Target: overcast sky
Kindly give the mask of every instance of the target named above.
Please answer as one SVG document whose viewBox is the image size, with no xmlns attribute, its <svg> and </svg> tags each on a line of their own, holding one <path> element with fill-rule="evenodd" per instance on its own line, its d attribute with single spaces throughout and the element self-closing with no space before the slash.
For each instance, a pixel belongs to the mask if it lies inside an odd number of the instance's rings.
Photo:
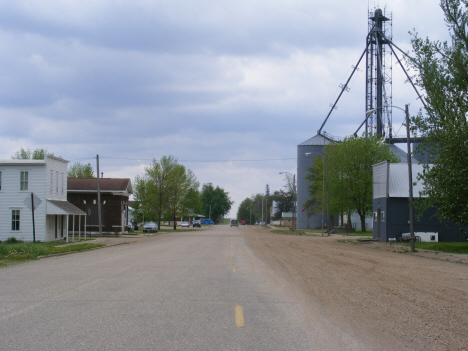
<svg viewBox="0 0 468 351">
<path fill-rule="evenodd" d="M 95 164 L 96 154 L 100 156 L 100 169 L 106 177 L 133 178 L 144 173 L 144 167 L 155 158 L 171 154 L 195 173 L 200 184 L 210 182 L 226 190 L 235 203 L 230 215 L 235 216 L 239 202 L 253 194 L 264 192 L 267 183 L 273 192 L 286 184 L 281 171 L 296 173 L 296 157 L 297 145 L 315 135 L 339 93 L 339 85 L 345 82 L 364 49 L 368 26 L 368 11 L 380 6 L 393 21 L 393 41 L 406 52 L 410 50 L 410 32 L 414 28 L 421 36 L 446 40 L 447 32 L 438 0 L 398 0 L 382 3 L 362 0 L 246 1 L 242 0 L 190 1 L 47 0 L 0 1 L 0 159 L 8 159 L 20 148 L 43 148 L 70 161 Z M 365 117 L 365 68 L 362 63 L 350 84 L 351 89 L 341 100 L 324 129 L 327 133 L 342 137 L 352 134 Z M 421 104 L 393 59 L 393 102 L 397 107 L 410 103 L 410 112 L 416 113 Z M 404 118 L 404 113 L 394 111 L 394 129 L 398 131 Z"/>
</svg>

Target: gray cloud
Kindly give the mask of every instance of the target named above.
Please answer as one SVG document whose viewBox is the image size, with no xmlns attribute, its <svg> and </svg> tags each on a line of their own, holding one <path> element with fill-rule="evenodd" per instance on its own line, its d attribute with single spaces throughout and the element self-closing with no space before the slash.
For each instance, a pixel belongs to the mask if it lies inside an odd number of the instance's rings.
<svg viewBox="0 0 468 351">
<path fill-rule="evenodd" d="M 296 145 L 315 135 L 339 92 L 339 84 L 344 82 L 363 50 L 367 31 L 367 5 L 361 1 L 192 1 L 48 1 L 30 0 L 0 3 L 0 141 L 4 146 L 0 158 L 8 158 L 21 147 L 43 147 L 67 159 L 93 161 L 97 153 L 102 157 L 102 169 L 107 176 L 133 177 L 143 172 L 143 167 L 152 159 L 171 154 L 193 169 L 201 182 L 212 182 L 228 190 L 237 204 L 251 194 L 263 191 L 267 182 L 273 190 L 284 185 L 279 171 L 295 172 Z M 441 11 L 435 2 L 395 0 L 392 5 L 394 41 L 405 50 L 410 50 L 408 31 L 416 28 L 422 35 L 442 39 L 447 38 Z M 351 92 L 346 93 L 324 128 L 327 132 L 339 136 L 351 135 L 364 118 L 364 72 L 362 67 L 351 83 Z M 417 112 L 419 103 L 394 62 L 394 104 L 400 106 L 411 102 L 411 111 Z M 400 121 L 398 112 L 394 112 L 394 121 Z"/>
</svg>

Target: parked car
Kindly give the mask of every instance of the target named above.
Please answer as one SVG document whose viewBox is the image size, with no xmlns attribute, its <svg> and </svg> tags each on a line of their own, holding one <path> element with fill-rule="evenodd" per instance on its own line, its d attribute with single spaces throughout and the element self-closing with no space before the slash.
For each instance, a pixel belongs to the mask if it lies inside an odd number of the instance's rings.
<svg viewBox="0 0 468 351">
<path fill-rule="evenodd" d="M 236 219 L 232 219 L 230 222 L 230 227 L 234 226 L 238 227 L 238 221 Z"/>
<path fill-rule="evenodd" d="M 158 229 L 158 225 L 154 222 L 148 222 L 144 224 L 143 229 L 143 233 L 150 232 L 157 233 Z"/>
<path fill-rule="evenodd" d="M 133 232 L 135 230 L 134 226 L 132 222 L 131 222 L 129 223 L 128 224 L 128 232 Z"/>
<path fill-rule="evenodd" d="M 201 221 L 199 220 L 194 220 L 192 224 L 194 226 L 192 227 L 197 227 L 201 228 Z"/>
<path fill-rule="evenodd" d="M 205 219 L 204 222 L 204 224 L 209 225 L 211 225 L 215 223 L 210 219 Z"/>
<path fill-rule="evenodd" d="M 190 227 L 190 225 L 188 221 L 184 221 L 181 223 L 181 227 Z"/>
</svg>

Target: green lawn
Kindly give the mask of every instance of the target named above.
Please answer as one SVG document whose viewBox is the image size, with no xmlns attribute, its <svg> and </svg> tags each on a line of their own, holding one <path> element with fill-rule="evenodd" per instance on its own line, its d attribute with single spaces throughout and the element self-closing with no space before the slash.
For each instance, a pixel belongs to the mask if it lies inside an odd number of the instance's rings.
<svg viewBox="0 0 468 351">
<path fill-rule="evenodd" d="M 86 243 L 67 246 L 62 246 L 68 243 L 62 242 L 49 242 L 45 243 L 39 242 L 34 243 L 32 242 L 25 242 L 9 243 L 5 242 L 0 244 L 0 267 L 24 262 L 28 260 L 33 260 L 41 256 L 71 252 L 81 251 L 103 246 L 103 244 L 94 244 Z"/>
<path fill-rule="evenodd" d="M 468 254 L 468 242 L 415 242 L 415 249 L 426 250 L 431 250 L 440 251 L 459 254 Z M 406 246 L 410 246 L 410 243 L 400 243 Z"/>
</svg>

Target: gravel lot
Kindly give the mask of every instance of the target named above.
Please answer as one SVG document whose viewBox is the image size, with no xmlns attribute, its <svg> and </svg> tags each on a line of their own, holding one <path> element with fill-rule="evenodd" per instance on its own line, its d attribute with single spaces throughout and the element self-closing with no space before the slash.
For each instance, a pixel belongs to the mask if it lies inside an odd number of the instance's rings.
<svg viewBox="0 0 468 351">
<path fill-rule="evenodd" d="M 273 234 L 264 228 L 252 226 L 239 226 L 245 241 L 259 259 L 274 269 L 308 297 L 312 309 L 319 309 L 320 313 L 352 336 L 368 342 L 380 350 L 468 350 L 468 268 L 466 256 L 427 252 L 412 253 L 402 251 L 397 245 L 379 244 L 353 244 L 342 241 L 345 237 L 334 235 L 328 237 Z"/>
</svg>

